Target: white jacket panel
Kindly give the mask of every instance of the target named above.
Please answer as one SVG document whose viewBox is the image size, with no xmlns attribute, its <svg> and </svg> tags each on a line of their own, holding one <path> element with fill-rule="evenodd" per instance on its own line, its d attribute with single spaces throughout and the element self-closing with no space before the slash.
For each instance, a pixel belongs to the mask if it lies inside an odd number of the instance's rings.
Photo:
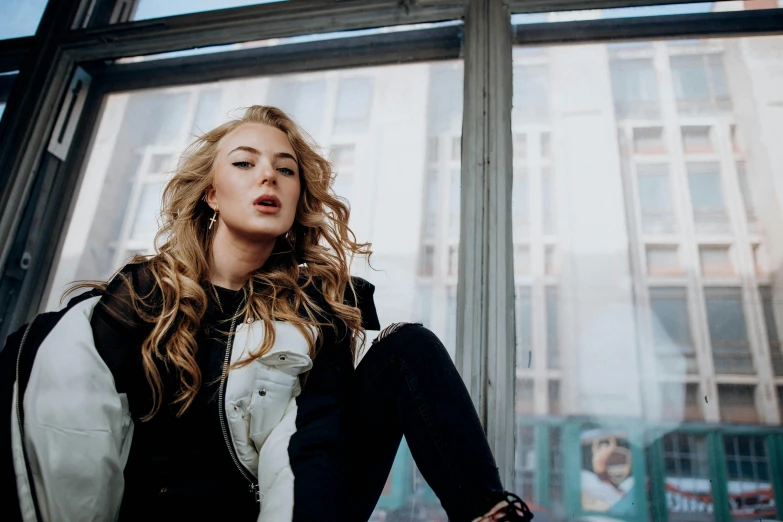
<svg viewBox="0 0 783 522">
<path fill-rule="evenodd" d="M 259 452 L 259 462 L 265 466 L 259 469 L 259 490 L 261 502 L 260 511 L 258 522 L 276 522 L 289 521 L 293 520 L 294 494 L 294 476 L 290 464 L 288 450 L 290 439 L 296 431 L 297 401 L 291 400 L 281 421 L 271 432 Z"/>
<path fill-rule="evenodd" d="M 229 427 L 235 450 L 242 464 L 258 477 L 258 470 L 278 466 L 275 455 L 269 455 L 274 460 L 259 466 L 259 451 L 271 432 L 278 424 L 298 393 L 298 375 L 312 367 L 307 340 L 292 324 L 283 322 L 275 322 L 275 343 L 268 353 L 247 365 L 234 369 L 229 373 L 225 391 L 225 404 Z M 265 332 L 262 320 L 249 324 L 242 323 L 236 329 L 232 350 L 231 365 L 241 361 L 260 347 Z"/>
<path fill-rule="evenodd" d="M 116 392 L 113 376 L 95 348 L 90 323 L 93 309 L 100 298 L 94 297 L 79 303 L 60 320 L 39 347 L 24 398 L 25 427 L 25 441 L 42 517 L 47 521 L 61 520 L 76 521 L 108 521 L 117 519 L 124 490 L 123 470 L 128 458 L 133 427 L 126 397 Z"/>
</svg>

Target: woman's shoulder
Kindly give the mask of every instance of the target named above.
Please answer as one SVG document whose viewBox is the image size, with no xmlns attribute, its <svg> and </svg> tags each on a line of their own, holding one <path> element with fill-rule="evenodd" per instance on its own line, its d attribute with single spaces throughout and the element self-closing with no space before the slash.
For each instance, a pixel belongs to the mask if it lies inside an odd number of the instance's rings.
<svg viewBox="0 0 783 522">
<path fill-rule="evenodd" d="M 375 286 L 367 280 L 357 276 L 350 276 L 351 284 L 346 286 L 343 296 L 343 302 L 351 306 L 359 308 L 362 316 L 363 328 L 370 330 L 378 330 L 380 327 L 374 300 Z M 304 291 L 312 298 L 316 300 L 320 305 L 326 307 L 326 303 L 323 297 L 322 288 L 322 278 L 315 276 L 312 277 L 304 270 L 300 276 L 299 282 L 303 287 Z"/>
<path fill-rule="evenodd" d="M 128 263 L 116 273 L 108 283 L 104 295 L 101 300 L 102 304 L 117 312 L 125 312 L 135 308 L 134 302 L 147 308 L 152 307 L 159 299 L 159 291 L 149 258 Z"/>
</svg>

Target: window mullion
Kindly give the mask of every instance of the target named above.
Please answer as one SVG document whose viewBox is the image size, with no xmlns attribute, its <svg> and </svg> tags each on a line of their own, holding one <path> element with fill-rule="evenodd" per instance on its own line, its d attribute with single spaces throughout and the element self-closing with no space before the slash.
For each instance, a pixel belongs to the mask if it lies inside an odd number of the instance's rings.
<svg viewBox="0 0 783 522">
<path fill-rule="evenodd" d="M 514 410 L 515 346 L 513 250 L 511 227 L 512 161 L 511 118 L 512 73 L 510 12 L 505 4 L 491 0 L 470 0 L 468 4 L 465 19 L 465 80 L 463 119 L 461 226 L 456 360 L 483 423 L 504 484 L 511 489 L 514 473 Z"/>
</svg>

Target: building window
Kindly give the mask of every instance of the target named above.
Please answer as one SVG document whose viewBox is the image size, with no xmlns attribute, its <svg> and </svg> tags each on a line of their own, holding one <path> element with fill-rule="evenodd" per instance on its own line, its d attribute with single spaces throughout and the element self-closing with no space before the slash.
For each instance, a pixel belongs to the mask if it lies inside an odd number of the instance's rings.
<svg viewBox="0 0 783 522">
<path fill-rule="evenodd" d="M 546 287 L 546 314 L 547 336 L 546 342 L 547 350 L 547 367 L 551 369 L 556 369 L 560 367 L 560 356 L 558 316 L 558 288 L 553 286 Z"/>
<path fill-rule="evenodd" d="M 732 110 L 732 104 L 724 69 L 722 56 L 717 54 L 705 55 L 683 55 L 670 57 L 678 109 L 681 114 L 697 115 L 728 111 Z"/>
<path fill-rule="evenodd" d="M 676 375 L 699 372 L 692 337 L 689 318 L 686 289 L 678 287 L 655 287 L 649 289 L 653 339 L 659 369 L 663 374 Z"/>
<path fill-rule="evenodd" d="M 435 245 L 425 245 L 423 248 L 419 273 L 423 276 L 429 276 L 433 275 L 434 271 L 435 255 Z"/>
<path fill-rule="evenodd" d="M 541 154 L 542 158 L 551 158 L 552 154 L 551 132 L 542 132 L 541 137 Z"/>
<path fill-rule="evenodd" d="M 426 197 L 425 204 L 426 204 L 423 227 L 424 229 L 424 237 L 430 239 L 434 239 L 437 233 L 438 211 L 439 206 L 438 203 L 439 195 L 438 191 L 437 174 L 437 170 L 428 170 L 426 177 Z"/>
<path fill-rule="evenodd" d="M 148 174 L 155 175 L 164 175 L 172 171 L 175 166 L 176 158 L 174 155 L 166 153 L 155 153 L 150 155 L 150 159 L 147 171 Z"/>
<path fill-rule="evenodd" d="M 545 265 L 545 275 L 556 275 L 558 272 L 558 262 L 557 251 L 555 246 L 550 245 L 545 247 L 544 257 Z"/>
<path fill-rule="evenodd" d="M 532 380 L 528 379 L 522 379 L 517 381 L 516 406 L 516 413 L 532 414 L 534 411 L 534 384 Z"/>
<path fill-rule="evenodd" d="M 513 231 L 514 237 L 521 238 L 526 238 L 529 234 L 529 204 L 528 200 L 529 194 L 529 190 L 527 170 L 523 168 L 514 169 L 512 193 L 512 203 Z"/>
<path fill-rule="evenodd" d="M 706 439 L 704 435 L 681 433 L 671 433 L 664 436 L 663 441 L 663 451 L 667 509 L 669 514 L 668 519 L 672 522 L 690 522 L 694 520 L 705 520 L 712 519 L 712 493 L 710 469 Z"/>
<path fill-rule="evenodd" d="M 457 136 L 452 138 L 451 151 L 451 157 L 452 161 L 461 161 L 461 144 L 462 136 Z"/>
<path fill-rule="evenodd" d="M 513 138 L 513 151 L 514 157 L 518 159 L 523 160 L 527 157 L 527 139 L 526 134 L 522 133 L 514 133 Z"/>
<path fill-rule="evenodd" d="M 644 234 L 670 234 L 676 231 L 676 219 L 674 211 L 667 164 L 641 164 L 637 166 L 638 188 L 638 195 L 640 204 L 642 227 Z"/>
<path fill-rule="evenodd" d="M 525 65 L 514 67 L 513 76 L 513 99 L 512 124 L 523 124 L 544 121 L 549 118 L 549 73 L 547 65 Z"/>
<path fill-rule="evenodd" d="M 556 207 L 554 189 L 555 191 L 554 179 L 554 175 L 551 168 L 547 167 L 542 169 L 542 200 L 543 222 L 543 233 L 551 235 L 556 233 Z"/>
<path fill-rule="evenodd" d="M 439 156 L 438 152 L 439 145 L 439 141 L 437 136 L 431 136 L 427 138 L 427 161 L 430 163 L 437 163 Z"/>
<path fill-rule="evenodd" d="M 549 411 L 551 415 L 562 415 L 561 390 L 560 381 L 554 380 L 550 380 L 548 383 L 548 389 Z"/>
<path fill-rule="evenodd" d="M 714 151 L 711 135 L 711 126 L 687 126 L 682 128 L 683 149 L 686 154 L 704 154 L 713 153 Z"/>
<path fill-rule="evenodd" d="M 222 90 L 214 88 L 203 89 L 199 92 L 197 106 L 190 133 L 192 135 L 200 135 L 210 130 L 220 123 L 219 119 L 220 115 L 220 103 L 222 96 Z"/>
<path fill-rule="evenodd" d="M 679 260 L 678 247 L 675 245 L 647 245 L 646 249 L 647 271 L 650 276 L 668 276 L 681 275 L 683 271 Z"/>
<path fill-rule="evenodd" d="M 723 233 L 729 231 L 729 221 L 726 213 L 718 163 L 687 163 L 687 170 L 691 201 L 693 209 L 695 228 L 697 233 Z"/>
<path fill-rule="evenodd" d="M 730 251 L 730 247 L 726 245 L 700 245 L 699 252 L 702 275 L 706 277 L 722 277 L 735 275 L 735 271 L 731 260 Z"/>
<path fill-rule="evenodd" d="M 449 260 L 448 258 L 449 274 L 451 276 L 457 276 L 458 272 L 458 261 L 459 249 L 458 245 L 450 245 L 449 248 Z"/>
<path fill-rule="evenodd" d="M 744 313 L 741 289 L 732 287 L 713 287 L 704 289 L 706 301 L 707 316 L 715 370 L 716 374 L 752 374 L 754 370 L 750 350 Z"/>
<path fill-rule="evenodd" d="M 741 154 L 745 149 L 744 142 L 742 134 L 740 130 L 736 124 L 732 124 L 730 127 L 730 134 L 732 146 L 732 149 L 735 154 Z"/>
<path fill-rule="evenodd" d="M 663 137 L 664 132 L 662 127 L 639 127 L 633 129 L 633 146 L 635 154 L 662 154 L 666 153 L 666 148 Z"/>
<path fill-rule="evenodd" d="M 720 412 L 721 420 L 725 422 L 738 423 L 759 424 L 759 419 L 755 401 L 755 385 L 748 385 L 719 384 L 718 389 Z"/>
<path fill-rule="evenodd" d="M 520 425 L 517 429 L 516 470 L 516 481 L 519 494 L 522 498 L 529 499 L 533 499 L 535 494 L 536 464 L 537 453 L 535 446 L 535 426 L 527 425 Z"/>
<path fill-rule="evenodd" d="M 613 96 L 616 115 L 618 119 L 636 118 L 641 119 L 653 119 L 658 118 L 660 112 L 656 73 L 652 61 L 648 59 L 613 59 L 610 63 Z"/>
<path fill-rule="evenodd" d="M 528 286 L 516 286 L 516 331 L 517 353 L 517 367 L 523 369 L 529 369 L 532 365 L 532 327 L 531 288 Z"/>
<path fill-rule="evenodd" d="M 334 128 L 335 132 L 365 132 L 369 126 L 373 95 L 373 79 L 369 77 L 350 77 L 341 79 L 339 85 Z"/>
<path fill-rule="evenodd" d="M 699 385 L 696 383 L 672 382 L 666 382 L 660 384 L 661 394 L 661 418 L 668 421 L 698 421 L 703 420 L 701 405 L 701 401 L 699 398 Z"/>
<path fill-rule="evenodd" d="M 287 113 L 303 128 L 308 129 L 311 134 L 317 134 L 322 128 L 324 113 L 324 108 L 326 104 L 326 78 L 304 80 L 280 78 L 271 79 L 268 104 L 279 107 Z"/>
<path fill-rule="evenodd" d="M 352 193 L 354 178 L 355 154 L 355 145 L 351 144 L 344 144 L 340 145 L 332 145 L 331 150 L 330 159 L 336 170 L 336 175 L 333 188 L 335 192 L 346 198 L 349 203 L 352 202 Z"/>
<path fill-rule="evenodd" d="M 724 435 L 723 439 L 727 478 L 729 486 L 729 498 L 732 520 L 749 520 L 772 519 L 778 518 L 774 513 L 780 509 L 775 498 L 771 482 L 770 464 L 765 437 L 761 435 Z"/>
<path fill-rule="evenodd" d="M 783 351 L 781 351 L 781 344 L 778 332 L 777 322 L 775 316 L 774 304 L 772 287 L 768 286 L 761 286 L 759 288 L 763 309 L 767 335 L 773 371 L 776 376 L 783 376 Z"/>
<path fill-rule="evenodd" d="M 339 168 L 344 167 L 351 167 L 355 165 L 355 144 L 341 144 L 331 146 L 331 153 L 330 158 L 332 163 Z"/>
<path fill-rule="evenodd" d="M 530 263 L 530 249 L 529 245 L 515 245 L 514 250 L 514 261 L 515 275 L 529 275 L 531 270 Z"/>
<path fill-rule="evenodd" d="M 146 246 L 152 247 L 155 235 L 158 229 L 158 217 L 160 212 L 162 192 L 164 187 L 162 182 L 155 183 L 145 183 L 141 190 L 134 217 L 130 239 L 137 243 L 142 243 Z"/>
</svg>

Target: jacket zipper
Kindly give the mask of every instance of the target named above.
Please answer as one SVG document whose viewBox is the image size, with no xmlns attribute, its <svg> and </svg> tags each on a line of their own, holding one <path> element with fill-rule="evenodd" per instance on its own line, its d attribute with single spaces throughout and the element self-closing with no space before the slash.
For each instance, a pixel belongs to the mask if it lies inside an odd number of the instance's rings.
<svg viewBox="0 0 783 522">
<path fill-rule="evenodd" d="M 28 335 L 32 326 L 32 320 L 27 327 L 23 335 L 17 357 L 15 374 L 16 378 L 17 386 L 19 385 L 21 357 Z M 24 427 L 22 422 L 20 394 L 18 389 L 15 404 L 18 425 L 22 442 L 24 445 Z"/>
<path fill-rule="evenodd" d="M 219 414 L 222 431 L 227 448 L 234 463 L 237 468 L 249 484 L 249 490 L 255 497 L 256 502 L 260 503 L 260 491 L 259 486 L 245 468 L 239 461 L 236 454 L 228 432 L 224 401 L 225 399 L 225 388 L 228 377 L 228 368 L 231 356 L 235 329 L 238 315 L 242 305 L 240 305 L 236 312 L 231 324 L 224 358 L 222 375 L 219 390 Z"/>
</svg>

